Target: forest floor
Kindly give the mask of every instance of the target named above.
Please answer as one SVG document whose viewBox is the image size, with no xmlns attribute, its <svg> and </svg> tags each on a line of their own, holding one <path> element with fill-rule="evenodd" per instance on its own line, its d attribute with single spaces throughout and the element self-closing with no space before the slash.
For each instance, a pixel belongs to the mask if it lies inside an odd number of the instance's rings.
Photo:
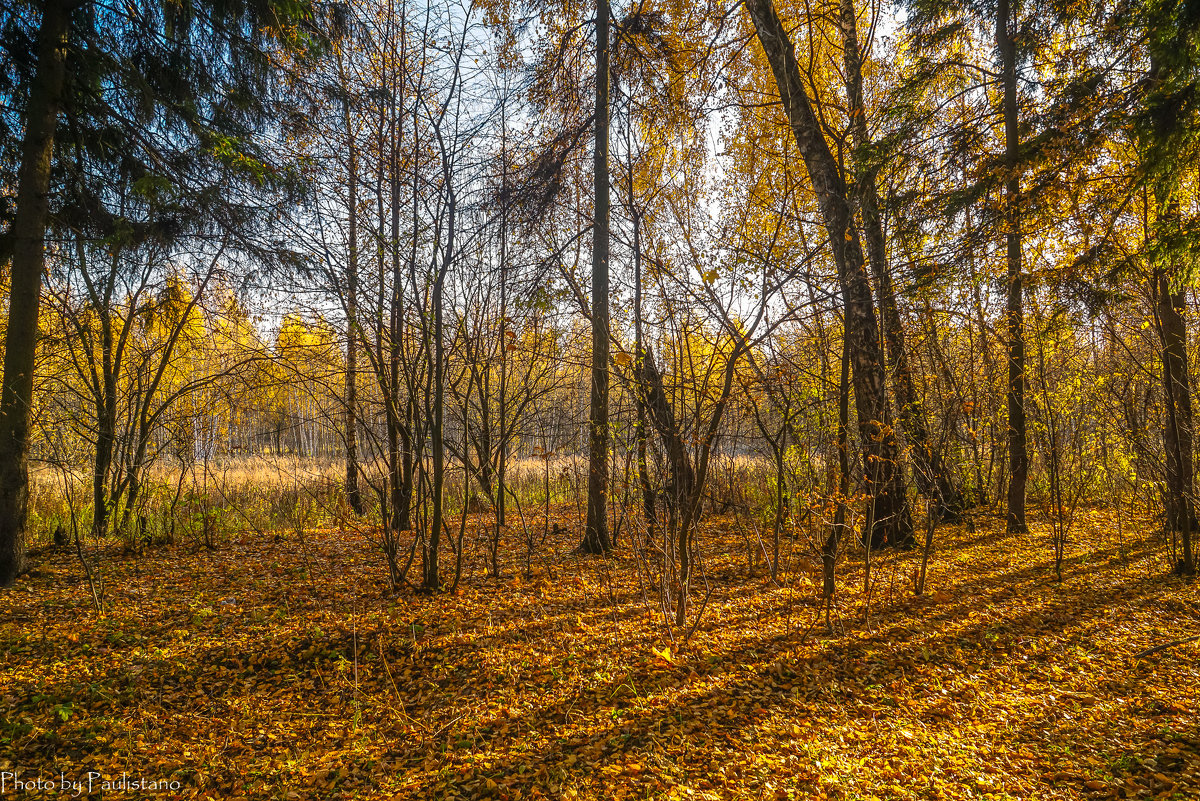
<svg viewBox="0 0 1200 801">
<path fill-rule="evenodd" d="M 841 563 L 839 626 L 832 636 L 817 624 L 818 576 L 794 568 L 782 586 L 746 575 L 746 543 L 727 518 L 708 518 L 702 532 L 709 592 L 700 623 L 686 644 L 670 641 L 656 605 L 646 601 L 637 561 L 626 548 L 605 560 L 573 555 L 577 532 L 550 537 L 532 574 L 523 578 L 515 556 L 498 582 L 474 572 L 455 595 L 388 594 L 380 552 L 361 534 L 316 531 L 269 540 L 248 536 L 211 551 L 176 546 L 133 556 L 114 546 L 99 556 L 106 611 L 98 614 L 76 555 L 49 551 L 36 555 L 37 570 L 0 595 L 0 796 L 63 797 L 102 790 L 110 798 L 769 798 L 1200 798 L 1200 642 L 1179 643 L 1138 659 L 1138 652 L 1200 632 L 1200 584 L 1173 577 L 1162 537 L 1100 512 L 1086 512 L 1071 533 L 1061 582 L 1055 581 L 1050 538 L 1036 518 L 1030 536 L 1008 537 L 994 517 L 938 530 L 925 596 L 911 592 L 917 552 L 878 554 L 868 611 L 860 552 Z"/>
</svg>

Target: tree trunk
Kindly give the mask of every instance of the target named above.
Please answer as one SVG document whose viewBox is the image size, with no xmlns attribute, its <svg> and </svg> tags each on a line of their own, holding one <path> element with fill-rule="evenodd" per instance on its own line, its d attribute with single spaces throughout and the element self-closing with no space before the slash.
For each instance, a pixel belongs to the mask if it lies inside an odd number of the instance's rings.
<svg viewBox="0 0 1200 801">
<path fill-rule="evenodd" d="M 391 271 L 393 285 L 390 295 L 387 340 L 388 355 L 386 365 L 383 369 L 385 389 L 384 396 L 388 453 L 388 471 L 391 531 L 396 532 L 410 530 L 410 521 L 404 491 L 404 468 L 401 441 L 401 425 L 400 410 L 402 405 L 400 378 L 401 338 L 403 321 L 402 306 L 401 277 L 397 258 L 394 258 Z M 395 208 L 395 191 L 393 191 L 393 208 Z M 399 247 L 393 239 L 392 248 Z M 399 181 L 393 176 L 394 185 Z"/>
<path fill-rule="evenodd" d="M 1186 574 L 1195 573 L 1191 534 L 1198 528 L 1194 498 L 1193 417 L 1187 356 L 1187 333 L 1185 315 L 1185 295 L 1182 289 L 1173 290 L 1170 277 L 1161 269 L 1156 278 L 1157 313 L 1162 344 L 1162 366 L 1165 416 L 1163 437 L 1166 454 L 1166 489 L 1164 507 L 1167 529 L 1181 534 L 1183 554 L 1176 571 Z"/>
<path fill-rule="evenodd" d="M 507 177 L 508 173 L 507 132 L 507 103 L 501 107 L 501 175 L 500 250 L 499 254 L 500 262 L 500 328 L 499 345 L 500 365 L 499 388 L 497 400 L 499 424 L 499 441 L 496 456 L 496 481 L 497 489 L 495 504 L 497 539 L 501 528 L 505 526 L 508 441 L 512 435 L 508 423 L 508 355 L 509 351 L 508 306 L 508 233 L 507 229 L 508 213 L 508 194 Z"/>
<path fill-rule="evenodd" d="M 444 168 L 448 197 L 447 214 L 448 218 L 447 241 L 432 290 L 433 318 L 433 363 L 432 368 L 433 400 L 431 435 L 432 463 L 432 510 L 428 543 L 423 564 L 423 589 L 432 592 L 440 589 L 438 551 L 444 514 L 444 497 L 445 459 L 444 436 L 445 358 L 443 306 L 444 283 L 455 248 L 456 200 L 454 190 L 450 186 L 451 172 L 448 166 Z"/>
<path fill-rule="evenodd" d="M 829 237 L 845 307 L 845 328 L 851 354 L 856 411 L 864 455 L 867 488 L 871 497 L 863 534 L 876 545 L 911 543 L 912 524 L 898 458 L 898 448 L 890 422 L 886 384 L 886 373 L 878 335 L 879 331 L 864 258 L 846 188 L 836 160 L 830 150 L 802 82 L 792 44 L 776 12 L 772 0 L 747 0 L 746 4 L 775 77 L 784 109 L 808 172 Z"/>
<path fill-rule="evenodd" d="M 399 432 L 402 448 L 400 457 L 399 495 L 396 502 L 402 530 L 411 530 L 412 511 L 418 462 L 417 453 L 419 438 L 415 436 L 417 400 L 415 372 L 406 378 L 404 414 L 400 421 Z M 420 182 L 419 178 L 421 143 L 418 115 L 420 103 L 414 98 L 411 125 L 413 136 L 411 226 L 409 260 L 410 270 L 415 272 L 419 247 Z M 407 40 L 402 20 L 402 46 L 401 64 L 406 64 Z M 401 276 L 398 260 L 394 267 L 397 281 Z M 398 343 L 402 351 L 404 330 L 400 330 Z M 395 157 L 398 185 L 399 159 L 398 153 Z M 398 215 L 393 225 L 398 238 Z M 399 196 L 397 187 L 395 204 L 399 205 Z M 401 385 L 396 384 L 398 393 Z"/>
<path fill-rule="evenodd" d="M 1155 318 L 1161 341 L 1164 418 L 1163 437 L 1166 460 L 1165 522 L 1167 530 L 1181 533 L 1182 555 L 1175 572 L 1188 575 L 1195 574 L 1195 561 L 1192 548 L 1192 533 L 1198 528 L 1194 493 L 1193 418 L 1187 346 L 1186 295 L 1181 283 L 1180 255 L 1174 252 L 1170 241 L 1179 237 L 1181 227 L 1178 172 L 1161 172 L 1154 178 L 1153 193 L 1156 216 L 1152 233 L 1151 259 L 1153 264 L 1152 288 L 1155 304 Z M 1161 146 L 1170 141 L 1179 123 L 1176 104 L 1158 98 L 1157 107 L 1152 105 L 1151 118 L 1155 139 L 1145 144 Z M 1164 61 L 1157 52 L 1152 52 L 1148 85 L 1153 99 L 1164 78 Z"/>
<path fill-rule="evenodd" d="M 1018 172 L 1019 144 L 1016 63 L 1015 45 L 1011 35 L 1010 0 L 999 0 L 997 8 L 996 32 L 997 48 L 1000 58 L 1005 136 L 1005 164 L 1009 175 L 1006 183 L 1007 295 L 1006 320 L 1009 353 L 1007 402 L 1008 422 L 1009 476 L 1007 494 L 1007 531 L 1011 533 L 1026 532 L 1025 503 L 1028 462 L 1025 402 L 1025 373 L 1026 367 L 1023 316 L 1022 242 L 1020 224 L 1020 181 Z"/>
<path fill-rule="evenodd" d="M 5 343 L 3 385 L 0 394 L 0 586 L 10 585 L 24 568 L 29 479 L 28 475 L 29 429 L 33 389 L 33 372 L 38 336 L 38 317 L 44 260 L 44 239 L 49 213 L 48 197 L 55 131 L 64 81 L 69 4 L 63 0 L 47 0 L 43 7 L 38 43 L 38 63 L 26 107 L 26 120 L 13 224 L 9 317 Z"/>
<path fill-rule="evenodd" d="M 117 377 L 113 365 L 111 324 L 107 319 L 101 321 L 103 355 L 101 396 L 96 399 L 97 427 L 97 437 L 95 445 L 93 483 L 93 500 L 94 506 L 92 532 L 94 538 L 98 540 L 106 536 L 108 532 L 110 505 L 108 486 L 116 440 L 116 429 Z M 111 314 L 111 310 L 105 309 L 104 314 Z"/>
<path fill-rule="evenodd" d="M 671 504 L 671 526 L 674 530 L 679 592 L 676 608 L 676 626 L 683 626 L 692 568 L 690 535 L 694 518 L 692 507 L 699 499 L 696 492 L 697 476 L 665 390 L 661 374 L 657 369 L 652 352 L 646 347 L 638 364 L 638 394 L 649 418 L 660 435 L 670 470 Z"/>
<path fill-rule="evenodd" d="M 840 0 L 844 56 L 851 131 L 855 153 L 855 196 L 862 219 L 867 255 L 876 289 L 900 427 L 911 447 L 916 484 L 921 493 L 935 503 L 940 519 L 957 523 L 962 511 L 961 494 L 948 472 L 940 454 L 931 443 L 925 412 L 916 395 L 909 365 L 904 333 L 889 269 L 874 167 L 865 168 L 861 165 L 871 144 L 867 129 L 862 84 L 862 64 L 858 41 L 856 13 L 853 0 Z"/>
<path fill-rule="evenodd" d="M 595 100 L 594 199 L 592 270 L 592 364 L 589 423 L 589 464 L 586 532 L 581 547 L 584 552 L 598 554 L 611 551 L 606 512 L 608 470 L 609 425 L 608 421 L 609 391 L 608 361 L 609 357 L 609 182 L 608 167 L 609 113 L 609 0 L 598 0 L 596 7 L 596 92 Z"/>
<path fill-rule="evenodd" d="M 362 515 L 363 505 L 359 486 L 357 396 L 356 374 L 357 370 L 358 320 L 358 205 L 357 185 L 358 181 L 358 150 L 350 120 L 349 103 L 344 104 L 344 126 L 348 151 L 347 162 L 348 196 L 347 205 L 348 219 L 347 284 L 346 311 L 347 309 L 345 400 L 346 405 L 345 422 L 345 455 L 346 459 L 345 490 L 347 501 L 355 514 Z M 339 54 L 339 71 L 341 66 Z"/>
<path fill-rule="evenodd" d="M 636 205 L 632 160 L 626 163 L 630 204 L 630 214 L 633 226 L 634 293 L 633 306 L 635 342 L 634 349 L 635 370 L 640 372 L 645 355 L 645 348 L 642 321 L 642 269 L 641 246 L 641 215 Z M 635 444 L 638 478 L 643 514 L 648 538 L 654 538 L 657 524 L 654 492 L 650 482 L 647 455 L 647 409 L 641 393 L 635 393 L 636 420 L 635 425 Z"/>
<path fill-rule="evenodd" d="M 827 631 L 833 632 L 831 615 L 836 593 L 836 560 L 846 526 L 846 504 L 850 483 L 850 470 L 848 434 L 849 416 L 849 369 L 850 363 L 848 342 L 844 340 L 843 344 L 839 384 L 837 438 L 839 477 L 835 518 L 822 547 L 823 584 L 822 599 Z"/>
</svg>

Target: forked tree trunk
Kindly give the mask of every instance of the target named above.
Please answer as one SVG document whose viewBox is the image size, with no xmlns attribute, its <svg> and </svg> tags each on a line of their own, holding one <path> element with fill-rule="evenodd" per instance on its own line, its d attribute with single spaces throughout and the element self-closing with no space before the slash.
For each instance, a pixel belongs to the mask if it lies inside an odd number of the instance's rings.
<svg viewBox="0 0 1200 801">
<path fill-rule="evenodd" d="M 747 0 L 746 5 L 775 77 L 783 107 L 804 160 L 830 242 L 843 297 L 846 335 L 851 353 L 856 412 L 863 449 L 867 488 L 870 496 L 864 533 L 875 545 L 912 543 L 912 524 L 900 468 L 898 447 L 890 422 L 884 361 L 879 341 L 879 331 L 865 260 L 847 190 L 836 160 L 830 150 L 801 79 L 792 44 L 776 12 L 772 0 Z"/>
<path fill-rule="evenodd" d="M 38 335 L 38 317 L 44 260 L 44 241 L 49 212 L 48 195 L 56 126 L 65 76 L 65 49 L 71 4 L 62 0 L 48 0 L 43 4 L 38 43 L 38 63 L 26 106 L 25 134 L 22 146 L 12 236 L 11 280 L 8 324 L 5 340 L 3 384 L 0 394 L 0 586 L 10 585 L 24 568 L 29 478 L 28 474 L 29 426 L 33 391 L 33 373 Z"/>
<path fill-rule="evenodd" d="M 853 0 L 840 0 L 844 57 L 851 133 L 855 152 L 855 196 L 862 219 L 867 255 L 876 289 L 900 427 L 911 448 L 916 484 L 921 493 L 934 503 L 940 519 L 957 523 L 962 513 L 962 498 L 939 453 L 931 441 L 925 412 L 916 395 L 909 364 L 905 337 L 888 264 L 875 171 L 861 165 L 871 144 L 867 128 L 862 83 L 862 61 L 859 49 L 856 12 Z"/>
<path fill-rule="evenodd" d="M 671 514 L 678 579 L 679 594 L 676 600 L 676 626 L 682 626 L 685 621 L 688 590 L 692 573 L 691 532 L 699 499 L 696 491 L 698 479 L 665 389 L 662 377 L 656 366 L 651 349 L 643 347 L 643 353 L 637 365 L 638 394 L 648 416 L 659 434 L 670 470 Z"/>
</svg>

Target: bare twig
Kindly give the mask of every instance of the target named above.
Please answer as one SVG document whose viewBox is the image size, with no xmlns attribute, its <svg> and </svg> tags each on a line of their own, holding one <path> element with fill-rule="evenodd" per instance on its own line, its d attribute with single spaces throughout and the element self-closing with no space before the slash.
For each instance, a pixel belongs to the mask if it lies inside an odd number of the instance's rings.
<svg viewBox="0 0 1200 801">
<path fill-rule="evenodd" d="M 1195 635 L 1175 640 L 1152 647 L 1134 655 L 1133 659 L 1138 659 L 1146 657 L 1175 646 L 1196 641 L 1200 641 L 1200 635 Z"/>
</svg>

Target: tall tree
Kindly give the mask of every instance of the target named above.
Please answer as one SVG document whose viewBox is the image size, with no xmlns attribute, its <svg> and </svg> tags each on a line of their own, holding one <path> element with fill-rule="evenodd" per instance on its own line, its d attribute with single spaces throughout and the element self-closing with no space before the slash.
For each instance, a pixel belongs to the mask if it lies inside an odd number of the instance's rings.
<svg viewBox="0 0 1200 801">
<path fill-rule="evenodd" d="M 1008 379 L 1007 392 L 1009 471 L 1007 494 L 1006 527 L 1009 532 L 1027 532 L 1025 512 L 1026 488 L 1029 467 L 1025 407 L 1026 365 L 1024 331 L 1021 214 L 1020 144 L 1016 46 L 1014 37 L 1011 0 L 997 0 L 995 21 L 996 44 L 1002 93 L 1001 106 L 1004 130 L 1004 162 L 1006 169 L 1004 217 L 1006 232 L 1006 274 L 1007 278 L 1006 327 L 1008 342 Z"/>
<path fill-rule="evenodd" d="M 359 483 L 358 438 L 358 397 L 357 377 L 358 345 L 361 335 L 358 315 L 359 285 L 359 252 L 358 207 L 359 159 L 358 137 L 352 119 L 350 94 L 347 90 L 342 99 L 342 118 L 346 160 L 346 203 L 347 225 L 346 288 L 346 369 L 344 393 L 345 409 L 345 449 L 346 453 L 345 494 L 351 509 L 357 514 L 362 514 L 363 506 Z M 338 74 L 343 91 L 348 83 L 340 42 L 336 55 Z"/>
<path fill-rule="evenodd" d="M 264 221 L 279 211 L 266 197 L 278 199 L 293 187 L 288 170 L 273 162 L 260 134 L 274 120 L 275 76 L 267 51 L 279 44 L 305 50 L 321 41 L 310 28 L 307 3 L 150 3 L 121 7 L 55 1 L 44 5 L 38 67 L 27 91 L 23 122 L 28 154 L 21 165 L 23 197 L 14 220 L 13 313 L 8 332 L 3 407 L 6 435 L 0 436 L 0 529 L 9 575 L 19 567 L 27 491 L 28 411 L 46 226 L 89 241 L 113 240 L 114 247 L 155 238 L 164 243 L 230 231 L 237 250 L 272 263 L 287 259 L 292 251 L 282 242 L 263 239 Z M 57 209 L 48 205 L 49 184 L 56 174 L 63 176 Z M 131 188 L 131 203 L 115 187 Z"/>
<path fill-rule="evenodd" d="M 25 128 L 12 233 L 11 283 L 8 324 L 5 339 L 3 385 L 0 394 L 0 587 L 11 584 L 24 567 L 28 493 L 29 426 L 34 380 L 33 371 L 38 335 L 38 318 L 45 259 L 45 236 L 49 215 L 49 191 L 56 127 L 63 92 L 69 17 L 76 4 L 67 0 L 49 0 L 44 4 L 38 39 L 36 74 L 31 85 L 25 112 Z"/>
<path fill-rule="evenodd" d="M 886 374 L 877 321 L 866 264 L 847 187 L 799 73 L 793 45 L 771 0 L 747 0 L 746 5 L 778 86 L 781 102 L 807 169 L 829 240 L 845 307 L 845 327 L 851 353 L 856 411 L 863 449 L 867 487 L 870 497 L 864 535 L 877 545 L 911 542 L 912 528 L 895 435 L 891 425 L 886 382 Z"/>
<path fill-rule="evenodd" d="M 889 265 L 877 183 L 877 157 L 872 154 L 874 144 L 869 137 L 863 87 L 863 59 L 854 0 L 840 0 L 840 22 L 843 38 L 844 63 L 851 138 L 854 150 L 854 196 L 861 216 L 868 259 L 879 303 L 887 354 L 900 426 L 910 445 L 916 482 L 921 492 L 933 502 L 943 520 L 954 522 L 960 517 L 962 505 L 961 495 L 932 440 L 925 412 L 915 391 L 904 332 Z"/>
<path fill-rule="evenodd" d="M 592 355 L 589 430 L 589 462 L 586 530 L 581 549 L 592 554 L 605 553 L 611 549 L 606 510 L 608 482 L 609 420 L 609 189 L 608 159 L 609 137 L 609 0 L 596 0 L 596 77 L 594 117 L 594 155 L 593 166 L 594 200 L 592 235 L 592 284 L 591 289 L 592 323 Z"/>
<path fill-rule="evenodd" d="M 1144 187 L 1154 206 L 1148 244 L 1155 323 L 1160 337 L 1164 418 L 1163 430 L 1166 470 L 1164 505 L 1166 527 L 1182 536 L 1182 555 L 1175 569 L 1183 575 L 1196 573 L 1192 536 L 1198 527 L 1194 486 L 1194 433 L 1185 288 L 1199 249 L 1195 218 L 1189 219 L 1182 209 L 1184 167 L 1200 146 L 1196 132 L 1200 86 L 1200 15 L 1192 4 L 1184 2 L 1149 3 L 1145 15 L 1149 68 L 1140 93 L 1143 104 L 1135 116 Z"/>
</svg>

